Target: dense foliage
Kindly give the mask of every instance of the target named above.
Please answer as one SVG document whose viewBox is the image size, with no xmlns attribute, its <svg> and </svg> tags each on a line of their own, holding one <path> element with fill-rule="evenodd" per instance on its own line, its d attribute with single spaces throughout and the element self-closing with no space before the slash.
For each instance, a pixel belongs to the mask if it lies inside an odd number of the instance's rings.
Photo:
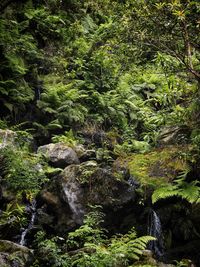
<svg viewBox="0 0 200 267">
<path fill-rule="evenodd" d="M 155 141 L 157 129 L 163 124 L 188 123 L 182 116 L 186 116 L 186 109 L 181 104 L 191 94 L 195 93 L 195 84 L 185 74 L 185 70 L 181 67 L 179 58 L 162 48 L 169 39 L 167 34 L 174 34 L 165 32 L 165 25 L 177 25 L 178 29 L 171 29 L 180 34 L 180 39 L 173 39 L 168 46 L 171 52 L 174 48 L 169 45 L 180 46 L 182 50 L 181 55 L 182 61 L 186 63 L 188 55 L 181 43 L 181 34 L 185 32 L 178 25 L 187 22 L 180 10 L 184 9 L 184 4 L 172 2 L 171 6 L 166 3 L 138 3 L 134 5 L 127 1 L 126 4 L 111 1 L 112 9 L 109 1 L 98 2 L 88 1 L 65 4 L 59 1 L 49 1 L 45 4 L 37 2 L 26 1 L 22 3 L 12 3 L 3 11 L 1 18 L 1 93 L 2 116 L 6 119 L 9 124 L 17 124 L 19 128 L 28 129 L 38 138 L 51 135 L 71 128 L 75 129 L 81 125 L 91 123 L 107 129 L 115 127 L 124 134 L 132 132 L 132 137 Z M 183 10 L 188 17 L 187 27 L 194 31 L 198 31 L 198 21 L 193 15 L 199 12 L 199 4 L 194 1 Z M 193 39 L 194 45 L 192 55 L 193 65 L 198 66 L 198 40 Z M 163 10 L 163 27 L 159 28 L 163 35 L 152 27 L 157 27 L 157 13 L 162 14 Z M 158 40 L 158 49 L 145 48 L 140 44 L 146 44 L 146 39 L 154 46 L 151 40 Z M 146 21 L 152 21 L 148 29 Z M 195 38 L 199 36 L 196 32 L 192 33 Z M 136 16 L 136 24 L 131 16 Z M 140 68 L 137 64 L 142 61 Z M 159 34 L 161 41 L 155 34 Z M 134 36 L 135 32 L 140 36 Z M 155 4 L 156 9 L 152 9 Z M 136 27 L 140 27 L 140 32 Z M 143 35 L 145 40 L 141 39 Z M 146 31 L 150 32 L 145 35 Z"/>
<path fill-rule="evenodd" d="M 22 0 L 2 0 L 0 6 L 0 128 L 14 130 L 19 138 L 7 146 L 5 137 L 1 138 L 0 173 L 2 191 L 6 189 L 14 194 L 9 198 L 3 195 L 2 213 L 0 224 L 12 230 L 17 227 L 18 234 L 27 225 L 31 213 L 25 210 L 25 202 L 30 204 L 33 198 L 37 198 L 47 182 L 51 181 L 63 170 L 48 166 L 47 159 L 35 153 L 37 147 L 44 144 L 61 142 L 73 149 L 84 146 L 91 151 L 95 150 L 97 165 L 106 166 L 110 170 L 114 161 L 119 158 L 126 166 L 134 152 L 146 157 L 137 173 L 144 174 L 136 191 L 136 202 L 141 206 L 147 205 L 162 206 L 168 201 L 176 211 L 185 210 L 192 217 L 192 212 L 200 203 L 199 169 L 200 153 L 200 23 L 200 1 L 182 0 L 140 0 L 136 1 L 126 0 L 88 0 L 84 1 L 74 0 Z M 31 246 L 36 252 L 32 267 L 47 266 L 113 267 L 135 266 L 147 245 L 154 238 L 147 236 L 137 237 L 135 227 L 125 234 L 110 236 L 102 226 L 104 214 L 94 211 L 86 215 L 83 225 L 69 233 L 63 233 L 63 237 L 57 236 L 48 229 L 37 229 Z M 159 159 L 155 170 L 165 166 L 169 167 L 171 176 L 166 182 L 161 179 L 152 186 L 151 179 L 154 175 L 155 169 L 146 175 L 149 152 L 153 149 L 155 156 L 165 146 L 175 146 L 180 150 L 179 158 L 188 168 L 182 176 L 178 167 L 174 170 L 169 162 L 169 157 Z M 174 134 L 172 143 L 164 141 L 166 128 Z M 200 236 L 195 227 L 190 225 L 194 230 L 188 230 L 187 237 L 193 232 L 196 239 Z M 122 179 L 120 170 L 114 167 L 118 181 Z M 157 176 L 162 178 L 168 170 L 163 168 Z M 86 173 L 83 184 L 91 184 Z M 189 225 L 181 222 L 183 231 Z"/>
</svg>

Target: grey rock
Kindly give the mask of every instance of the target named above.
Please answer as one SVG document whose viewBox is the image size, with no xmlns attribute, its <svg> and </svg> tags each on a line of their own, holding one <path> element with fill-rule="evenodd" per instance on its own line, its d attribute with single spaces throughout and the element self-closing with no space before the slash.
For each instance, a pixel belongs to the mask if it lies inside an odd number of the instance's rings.
<svg viewBox="0 0 200 267">
<path fill-rule="evenodd" d="M 9 145 L 13 145 L 11 146 L 15 145 L 15 140 L 17 136 L 17 133 L 13 131 L 9 130 L 4 130 L 0 129 L 0 149 L 1 149 Z"/>
<path fill-rule="evenodd" d="M 163 128 L 162 128 L 158 137 L 158 143 L 161 145 L 170 145 L 180 143 L 184 143 L 187 138 L 188 134 L 188 129 L 187 129 L 183 127 L 177 126 L 167 126 Z"/>
<path fill-rule="evenodd" d="M 70 147 L 69 147 L 63 143 L 55 143 L 57 144 L 50 143 L 50 144 L 38 147 L 38 153 L 42 154 L 49 162 L 51 164 L 55 167 L 62 168 L 63 168 L 71 164 L 78 164 L 79 162 L 78 156 L 77 155 L 75 151 Z"/>
<path fill-rule="evenodd" d="M 28 146 L 29 148 L 33 148 L 34 144 L 33 138 L 31 135 L 24 131 L 18 131 L 16 132 L 11 130 L 5 129 L 6 130 L 0 129 L 0 149 L 2 149 L 7 146 L 15 147 Z"/>
</svg>

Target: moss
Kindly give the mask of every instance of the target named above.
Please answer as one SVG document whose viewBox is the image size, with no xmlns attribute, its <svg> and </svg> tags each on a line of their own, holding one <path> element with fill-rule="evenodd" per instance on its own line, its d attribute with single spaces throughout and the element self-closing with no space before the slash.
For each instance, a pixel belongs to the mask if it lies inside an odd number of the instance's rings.
<svg viewBox="0 0 200 267">
<path fill-rule="evenodd" d="M 81 184 L 87 183 L 85 184 L 91 183 L 91 181 L 93 177 L 93 176 L 98 168 L 98 166 L 94 165 L 90 165 L 86 166 L 82 165 L 84 166 L 80 166 L 79 174 L 78 179 Z"/>
<path fill-rule="evenodd" d="M 60 168 L 55 168 L 48 165 L 43 166 L 45 167 L 44 170 L 45 175 L 49 178 L 51 178 L 58 175 L 62 172 L 62 169 Z"/>
<path fill-rule="evenodd" d="M 159 186 L 164 185 L 171 181 L 176 177 L 178 173 L 187 169 L 188 167 L 185 158 L 182 154 L 186 152 L 188 148 L 187 146 L 183 147 L 177 146 L 169 146 L 164 148 L 159 148 L 147 153 L 143 154 L 134 154 L 124 159 L 119 159 L 120 164 L 126 164 L 130 171 L 130 174 L 141 183 L 142 186 L 146 186 L 155 188 Z"/>
</svg>

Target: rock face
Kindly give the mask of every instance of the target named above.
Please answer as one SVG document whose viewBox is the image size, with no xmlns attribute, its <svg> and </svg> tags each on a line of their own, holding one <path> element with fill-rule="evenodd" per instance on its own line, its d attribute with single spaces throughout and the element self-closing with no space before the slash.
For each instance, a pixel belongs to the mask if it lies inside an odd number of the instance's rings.
<svg viewBox="0 0 200 267">
<path fill-rule="evenodd" d="M 79 162 L 78 156 L 77 155 L 75 151 L 70 147 L 69 147 L 63 143 L 55 143 L 57 144 L 50 143 L 50 144 L 42 146 L 38 148 L 38 153 L 42 154 L 49 162 L 52 166 L 56 167 L 63 168 L 71 164 L 78 164 Z"/>
<path fill-rule="evenodd" d="M 135 200 L 135 189 L 136 187 L 134 183 L 130 182 L 130 179 L 125 180 L 122 176 L 120 181 L 111 170 L 112 169 L 99 167 L 95 161 L 88 161 L 78 165 L 74 164 L 67 167 L 62 172 L 47 188 L 43 190 L 41 197 L 47 208 L 45 212 L 51 214 L 54 218 L 54 222 L 57 221 L 60 226 L 56 225 L 52 226 L 60 231 L 62 227 L 66 230 L 82 223 L 84 215 L 88 209 L 88 205 L 101 205 L 104 209 L 108 209 L 112 211 L 116 211 L 123 208 L 123 206 Z"/>
<path fill-rule="evenodd" d="M 32 256 L 32 251 L 26 247 L 20 245 L 10 241 L 6 240 L 0 240 L 0 266 L 5 267 L 10 267 L 14 266 L 21 267 L 25 267 L 30 262 L 33 255 Z"/>
<path fill-rule="evenodd" d="M 71 230 L 72 229 L 76 226 L 76 222 L 74 221 L 72 213 L 68 204 L 62 200 L 61 195 L 61 189 L 59 181 L 59 177 L 58 178 L 57 176 L 55 180 L 51 180 L 50 184 L 45 187 L 40 193 L 39 200 L 38 200 L 40 208 L 38 208 L 37 212 L 37 216 L 38 224 L 43 226 L 45 229 L 49 230 L 53 230 L 61 234 L 65 233 L 67 230 Z"/>
<path fill-rule="evenodd" d="M 66 195 L 66 188 L 71 192 L 70 196 L 75 195 L 77 199 L 75 202 L 83 203 L 83 205 L 87 205 L 89 203 L 96 205 L 111 206 L 116 208 L 122 205 L 127 203 L 129 201 L 134 199 L 135 195 L 135 187 L 127 181 L 123 180 L 117 180 L 113 173 L 111 169 L 107 168 L 102 168 L 97 165 L 94 161 L 89 161 L 83 163 L 79 165 L 73 165 L 66 167 L 61 175 L 61 181 L 62 187 L 65 197 L 64 199 L 69 201 L 69 199 Z"/>
<path fill-rule="evenodd" d="M 164 127 L 161 131 L 158 138 L 158 143 L 161 145 L 170 145 L 180 143 L 185 143 L 185 142 L 187 139 L 189 132 L 188 134 L 188 129 L 182 127 L 176 126 L 167 126 L 169 127 Z"/>
</svg>

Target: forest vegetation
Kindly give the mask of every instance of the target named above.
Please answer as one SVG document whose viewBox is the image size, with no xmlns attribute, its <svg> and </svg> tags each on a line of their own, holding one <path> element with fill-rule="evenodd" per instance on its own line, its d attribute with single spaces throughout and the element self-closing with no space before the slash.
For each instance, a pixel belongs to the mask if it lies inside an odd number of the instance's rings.
<svg viewBox="0 0 200 267">
<path fill-rule="evenodd" d="M 198 0 L 84 0 L 1 0 L 0 7 L 0 265 L 6 267 L 60 267 L 75 266 L 79 267 L 172 266 L 183 267 L 200 266 L 200 63 L 200 4 Z"/>
</svg>

